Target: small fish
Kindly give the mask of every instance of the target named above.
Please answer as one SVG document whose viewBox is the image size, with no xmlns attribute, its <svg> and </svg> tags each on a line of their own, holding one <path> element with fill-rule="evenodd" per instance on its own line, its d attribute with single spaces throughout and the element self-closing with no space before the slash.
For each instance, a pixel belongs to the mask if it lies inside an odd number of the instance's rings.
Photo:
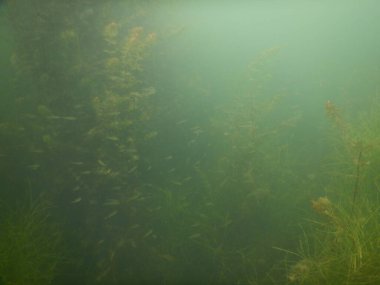
<svg viewBox="0 0 380 285">
<path fill-rule="evenodd" d="M 200 233 L 196 233 L 194 234 L 189 236 L 189 239 L 195 239 L 200 237 L 202 235 Z"/>
<path fill-rule="evenodd" d="M 29 165 L 28 168 L 30 168 L 32 170 L 36 170 L 41 167 L 40 166 L 39 164 L 32 164 L 34 165 Z"/>
<path fill-rule="evenodd" d="M 188 120 L 182 120 L 180 121 L 179 121 L 175 124 L 180 125 L 186 123 Z"/>
<path fill-rule="evenodd" d="M 113 211 L 104 217 L 104 219 L 109 219 L 117 214 L 118 212 L 119 211 L 115 210 Z"/>
<path fill-rule="evenodd" d="M 162 208 L 163 207 L 159 206 L 154 208 L 151 208 L 147 209 L 151 212 L 153 212 L 161 210 Z"/>
<path fill-rule="evenodd" d="M 153 233 L 153 231 L 151 228 L 149 231 L 144 234 L 143 238 L 147 238 L 148 237 Z"/>
<path fill-rule="evenodd" d="M 106 166 L 106 165 L 103 161 L 99 159 L 97 162 L 102 166 Z"/>
<path fill-rule="evenodd" d="M 109 139 L 107 140 L 115 141 L 119 141 L 119 138 L 115 136 L 109 136 L 105 138 Z"/>
<path fill-rule="evenodd" d="M 142 91 L 144 91 L 144 96 L 148 96 L 152 95 L 156 93 L 156 89 L 152 87 L 147 87 L 149 88 L 146 88 Z"/>
<path fill-rule="evenodd" d="M 34 153 L 44 153 L 44 150 L 38 149 L 32 149 L 31 152 Z"/>
<path fill-rule="evenodd" d="M 151 132 L 150 132 L 146 134 L 145 134 L 144 138 L 145 136 L 145 139 L 151 139 L 155 138 L 158 134 L 158 131 L 153 131 Z"/>
<path fill-rule="evenodd" d="M 141 197 L 141 193 L 137 192 L 135 192 L 134 195 L 131 196 L 128 200 L 128 202 L 135 200 Z"/>
<path fill-rule="evenodd" d="M 80 197 L 77 198 L 71 201 L 72 204 L 80 203 L 79 202 L 83 199 Z"/>
<path fill-rule="evenodd" d="M 80 190 L 80 186 L 76 186 L 75 189 L 74 187 L 72 191 L 75 192 L 79 191 Z"/>
<path fill-rule="evenodd" d="M 130 173 L 134 172 L 137 168 L 137 166 L 135 166 L 129 170 L 128 173 Z"/>
<path fill-rule="evenodd" d="M 53 115 L 49 116 L 46 118 L 54 120 L 58 119 L 62 119 L 61 118 L 60 116 Z"/>
<path fill-rule="evenodd" d="M 165 260 L 165 261 L 172 262 L 176 260 L 177 259 L 173 256 L 169 254 L 159 254 L 159 257 Z"/>
<path fill-rule="evenodd" d="M 137 153 L 138 152 L 137 149 L 133 148 L 130 148 L 126 150 L 128 153 Z"/>
<path fill-rule="evenodd" d="M 105 206 L 115 206 L 120 205 L 120 201 L 116 199 L 107 199 L 105 203 L 102 204 Z"/>
<path fill-rule="evenodd" d="M 139 224 L 135 224 L 131 226 L 130 229 L 135 229 L 140 227 L 140 225 Z"/>
<path fill-rule="evenodd" d="M 78 119 L 77 118 L 72 116 L 66 116 L 62 117 L 62 119 L 70 121 L 74 121 Z"/>
<path fill-rule="evenodd" d="M 198 136 L 202 133 L 205 132 L 200 128 L 202 127 L 196 126 L 192 127 L 191 129 L 194 135 L 195 134 L 197 136 Z"/>
</svg>

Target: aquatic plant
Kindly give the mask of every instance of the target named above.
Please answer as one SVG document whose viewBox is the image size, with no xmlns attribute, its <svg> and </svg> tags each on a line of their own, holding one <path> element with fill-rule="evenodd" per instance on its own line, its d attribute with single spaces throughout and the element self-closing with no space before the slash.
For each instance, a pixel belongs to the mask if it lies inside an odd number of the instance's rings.
<svg viewBox="0 0 380 285">
<path fill-rule="evenodd" d="M 51 284 L 59 271 L 59 267 L 64 260 L 64 256 L 62 246 L 62 237 L 61 232 L 57 225 L 51 221 L 49 212 L 50 208 L 46 200 L 40 199 L 31 204 L 20 206 L 16 206 L 12 209 L 2 207 L 3 218 L 0 225 L 1 236 L 0 237 L 0 276 L 5 284 L 20 285 L 28 284 L 32 285 Z"/>
<path fill-rule="evenodd" d="M 380 283 L 380 275 L 375 268 L 378 266 L 378 254 L 380 247 L 377 234 L 380 229 L 380 223 L 378 217 L 380 208 L 368 201 L 356 210 L 355 216 L 351 215 L 350 207 L 345 207 L 344 204 L 335 204 L 329 201 L 327 207 L 327 211 L 315 206 L 316 203 L 320 203 L 325 204 L 327 197 L 322 197 L 313 202 L 313 207 L 316 212 L 321 215 L 321 218 L 311 221 L 313 228 L 310 232 L 305 233 L 304 237 L 300 244 L 299 251 L 294 255 L 298 256 L 298 260 L 289 268 L 288 281 L 300 284 L 376 284 Z"/>
<path fill-rule="evenodd" d="M 271 269 L 275 260 L 272 255 L 269 259 L 266 251 L 276 242 L 274 236 L 277 229 L 271 228 L 271 221 L 276 219 L 275 201 L 281 194 L 274 195 L 273 189 L 286 169 L 282 156 L 278 155 L 282 148 L 281 135 L 286 134 L 299 118 L 298 114 L 291 118 L 278 116 L 275 120 L 269 119 L 280 107 L 279 101 L 283 98 L 266 89 L 270 76 L 267 66 L 268 61 L 277 53 L 278 49 L 274 48 L 264 51 L 255 57 L 242 80 L 228 103 L 218 108 L 218 112 L 211 120 L 210 139 L 218 142 L 214 149 L 216 155 L 194 166 L 196 173 L 193 195 L 197 195 L 197 204 L 192 206 L 194 214 L 190 215 L 192 222 L 194 233 L 189 235 L 196 249 L 201 252 L 210 272 L 205 278 L 211 283 L 224 284 L 240 283 L 247 284 L 260 284 L 267 277 L 263 272 Z"/>
<path fill-rule="evenodd" d="M 78 259 L 95 260 L 88 264 L 98 275 L 82 271 L 88 280 L 102 282 L 109 277 L 120 264 L 128 258 L 124 248 L 134 249 L 134 245 L 124 241 L 125 236 L 131 235 L 130 240 L 137 240 L 151 229 L 129 229 L 140 217 L 135 212 L 145 195 L 142 190 L 140 176 L 141 160 L 140 146 L 155 136 L 144 125 L 151 117 L 152 104 L 148 104 L 151 96 L 155 93 L 155 88 L 143 84 L 142 75 L 144 62 L 156 36 L 131 20 L 136 18 L 131 8 L 120 17 L 110 14 L 109 2 L 95 4 L 87 0 L 75 3 L 64 3 L 60 1 L 9 1 L 9 17 L 15 42 L 12 61 L 16 75 L 14 89 L 16 126 L 23 131 L 12 140 L 18 141 L 16 147 L 8 147 L 7 157 L 14 157 L 13 153 L 22 153 L 18 167 L 30 174 L 32 185 L 51 189 L 51 195 L 65 213 L 70 213 L 82 230 L 65 232 L 65 238 L 77 245 Z M 15 130 L 9 137 L 15 137 Z M 115 280 L 122 277 L 116 275 Z"/>
<path fill-rule="evenodd" d="M 335 139 L 333 143 L 336 153 L 330 156 L 331 160 L 337 160 L 333 162 L 334 168 L 330 173 L 335 176 L 334 173 L 340 173 L 336 177 L 338 182 L 342 178 L 347 181 L 340 181 L 351 188 L 351 196 L 352 212 L 354 212 L 356 206 L 360 199 L 360 193 L 365 196 L 371 193 L 362 193 L 365 189 L 373 186 L 371 179 L 368 179 L 368 174 L 373 170 L 372 162 L 376 161 L 375 155 L 379 150 L 377 143 L 378 139 L 368 132 L 368 127 L 377 128 L 376 123 L 368 123 L 374 120 L 377 115 L 373 112 L 368 112 L 367 119 L 357 122 L 350 122 L 343 117 L 342 113 L 331 101 L 327 101 L 325 105 L 326 116 L 331 120 L 333 126 L 336 131 L 332 133 Z M 340 194 L 345 195 L 348 193 L 341 193 Z M 363 124 L 367 125 L 363 128 Z M 374 128 L 373 132 L 377 132 Z M 338 184 L 336 188 L 340 188 Z"/>
<path fill-rule="evenodd" d="M 380 208 L 378 204 L 376 176 L 371 173 L 378 171 L 378 159 L 378 137 L 367 130 L 377 130 L 378 126 L 374 122 L 378 121 L 378 107 L 376 112 L 369 112 L 365 119 L 358 122 L 349 123 L 329 100 L 325 106 L 326 114 L 333 124 L 337 131 L 337 138 L 334 142 L 335 146 L 339 151 L 336 156 L 330 157 L 340 162 L 333 164 L 341 174 L 337 175 L 333 172 L 333 184 L 325 189 L 328 195 L 312 200 L 311 205 L 317 216 L 309 220 L 309 225 L 300 243 L 299 250 L 293 253 L 298 258 L 288 270 L 288 281 L 297 284 L 348 284 L 352 285 L 365 284 L 380 284 L 380 274 L 378 273 L 380 245 L 378 234 L 380 230 Z"/>
</svg>

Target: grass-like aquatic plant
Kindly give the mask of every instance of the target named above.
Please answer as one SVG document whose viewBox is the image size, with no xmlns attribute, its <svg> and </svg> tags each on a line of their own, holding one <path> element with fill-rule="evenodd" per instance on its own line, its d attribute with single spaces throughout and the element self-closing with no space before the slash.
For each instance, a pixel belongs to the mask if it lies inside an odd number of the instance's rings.
<svg viewBox="0 0 380 285">
<path fill-rule="evenodd" d="M 334 204 L 327 197 L 322 197 L 313 202 L 313 208 L 321 217 L 313 221 L 314 227 L 312 231 L 304 235 L 297 253 L 298 259 L 293 265 L 289 267 L 288 276 L 289 283 L 298 284 L 308 284 L 312 285 L 317 284 L 379 284 L 380 280 L 380 275 L 376 269 L 380 263 L 378 254 L 380 247 L 380 243 L 377 236 L 380 229 L 380 222 L 378 218 L 380 207 L 374 205 L 369 201 L 361 204 L 356 210 L 356 214 L 352 217 L 350 209 L 341 204 Z"/>
<path fill-rule="evenodd" d="M 339 284 L 355 285 L 364 284 L 380 284 L 380 274 L 378 270 L 380 263 L 380 240 L 378 236 L 380 229 L 380 221 L 379 217 L 380 211 L 379 201 L 376 192 L 377 188 L 376 177 L 373 173 L 377 173 L 379 163 L 378 148 L 378 136 L 373 137 L 373 133 L 378 133 L 378 125 L 370 122 L 376 122 L 377 113 L 373 112 L 366 120 L 356 124 L 349 124 L 334 105 L 329 100 L 325 106 L 327 115 L 336 129 L 339 139 L 336 146 L 340 150 L 336 159 L 343 159 L 343 163 L 334 165 L 344 165 L 343 171 L 344 175 L 335 177 L 334 186 L 328 187 L 333 191 L 328 191 L 329 196 L 334 197 L 332 201 L 326 196 L 313 200 L 311 205 L 317 216 L 310 221 L 311 229 L 305 232 L 297 252 L 292 252 L 298 259 L 288 267 L 288 282 L 292 284 L 305 284 L 309 285 L 320 284 L 332 285 Z"/>
<path fill-rule="evenodd" d="M 57 272 L 58 266 L 62 260 L 61 241 L 61 235 L 58 227 L 50 221 L 49 210 L 50 208 L 44 200 L 40 199 L 27 206 L 17 206 L 11 210 L 1 209 L 3 218 L 0 225 L 0 274 L 3 284 L 22 285 L 27 284 L 31 285 L 36 284 L 40 285 L 45 284 L 51 284 Z"/>
</svg>

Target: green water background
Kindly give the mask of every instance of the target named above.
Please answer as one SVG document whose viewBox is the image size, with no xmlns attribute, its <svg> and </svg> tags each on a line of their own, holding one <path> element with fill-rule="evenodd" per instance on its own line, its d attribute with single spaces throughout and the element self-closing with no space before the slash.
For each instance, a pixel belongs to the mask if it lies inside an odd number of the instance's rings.
<svg viewBox="0 0 380 285">
<path fill-rule="evenodd" d="M 329 100 L 339 107 L 348 122 L 356 124 L 378 96 L 380 41 L 377 28 L 380 8 L 377 1 L 268 1 L 233 2 L 195 1 L 191 3 L 169 1 L 160 3 L 144 2 L 139 9 L 132 3 L 119 1 L 108 6 L 107 13 L 118 22 L 130 15 L 132 10 L 142 14 L 128 22 L 158 36 L 144 60 L 143 70 L 138 75 L 142 86 L 154 87 L 155 93 L 147 104 L 152 108 L 149 121 L 137 124 L 136 129 L 128 129 L 116 139 L 126 141 L 138 132 L 135 145 L 138 150 L 137 175 L 132 165 L 124 174 L 126 179 L 98 178 L 95 169 L 100 166 L 115 164 L 114 169 L 135 162 L 123 161 L 109 142 L 116 138 L 105 131 L 103 138 L 109 138 L 101 147 L 81 139 L 94 112 L 90 100 L 75 105 L 75 98 L 95 97 L 98 89 L 101 95 L 102 82 L 91 82 L 83 89 L 78 85 L 66 85 L 62 93 L 50 94 L 53 99 L 71 93 L 73 104 L 62 107 L 60 117 L 66 114 L 67 122 L 45 131 L 50 122 L 36 121 L 37 134 L 30 131 L 20 144 L 5 125 L 11 122 L 22 125 L 22 116 L 36 112 L 36 106 L 45 105 L 32 78 L 18 77 L 10 60 L 18 43 L 4 3 L 0 11 L 0 29 L 1 119 L 3 127 L 1 158 L 3 200 L 10 204 L 29 199 L 22 196 L 26 188 L 36 196 L 41 192 L 53 192 L 53 203 L 57 205 L 53 215 L 62 227 L 70 254 L 75 251 L 81 252 L 65 265 L 56 282 L 83 282 L 99 272 L 106 272 L 105 279 L 95 279 L 102 284 L 153 284 L 211 284 L 215 282 L 222 284 L 257 284 L 272 284 L 273 280 L 286 284 L 285 269 L 280 265 L 283 254 L 272 247 L 296 249 L 301 232 L 299 225 L 310 210 L 310 200 L 325 194 L 331 182 L 329 163 L 336 147 L 331 142 L 331 127 L 323 105 Z M 90 36 L 102 30 L 95 24 L 98 8 L 87 4 L 75 12 L 81 28 L 86 29 L 80 36 Z M 253 99 L 252 116 L 258 134 L 274 134 L 265 139 L 251 140 L 238 120 L 251 95 Z M 65 73 L 79 49 L 50 50 L 47 44 L 47 58 Z M 94 63 L 100 47 L 90 41 L 79 50 L 94 57 Z M 121 201 L 114 218 L 103 207 L 111 198 Z M 38 145 L 37 140 L 49 155 L 38 158 L 28 151 Z M 84 163 L 83 167 L 65 172 L 72 163 Z M 253 168 L 254 182 L 243 181 L 251 173 L 249 167 Z M 62 153 L 54 152 L 55 134 Z M 258 59 L 262 59 L 253 72 L 250 66 Z M 292 120 L 291 126 L 279 128 L 287 120 Z M 268 112 L 267 103 L 273 101 L 274 107 Z M 27 97 L 31 105 L 19 105 Z M 74 123 L 70 122 L 71 113 L 77 114 Z M 145 138 L 154 133 L 152 141 Z M 30 49 L 39 48 L 31 43 Z M 14 144 L 20 148 L 7 147 Z"/>
</svg>

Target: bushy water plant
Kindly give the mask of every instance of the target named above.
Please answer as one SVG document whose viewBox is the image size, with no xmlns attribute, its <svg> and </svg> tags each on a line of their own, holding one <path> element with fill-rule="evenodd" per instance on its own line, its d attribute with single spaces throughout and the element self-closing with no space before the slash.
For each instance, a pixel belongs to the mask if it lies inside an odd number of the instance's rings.
<svg viewBox="0 0 380 285">
<path fill-rule="evenodd" d="M 288 279 L 289 283 L 300 284 L 348 284 L 352 285 L 365 284 L 380 284 L 380 276 L 378 270 L 380 255 L 380 242 L 378 235 L 380 228 L 380 210 L 378 197 L 377 176 L 379 162 L 378 157 L 379 144 L 378 133 L 378 114 L 372 106 L 369 112 L 358 121 L 350 122 L 344 118 L 341 111 L 332 102 L 328 101 L 325 106 L 326 112 L 333 126 L 335 156 L 331 156 L 331 185 L 325 188 L 327 195 L 313 200 L 311 205 L 317 216 L 311 219 L 309 224 L 310 229 L 306 231 L 297 253 L 298 259 L 289 268 Z"/>
</svg>

